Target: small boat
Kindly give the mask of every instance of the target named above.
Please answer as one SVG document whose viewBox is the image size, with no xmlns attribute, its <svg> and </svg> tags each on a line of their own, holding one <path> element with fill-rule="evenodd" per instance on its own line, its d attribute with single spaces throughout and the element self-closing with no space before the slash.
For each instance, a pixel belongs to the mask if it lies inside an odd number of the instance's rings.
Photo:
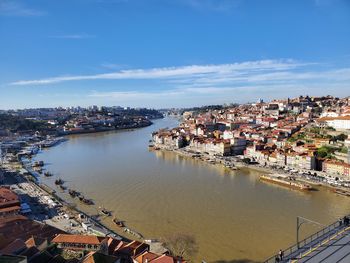
<svg viewBox="0 0 350 263">
<path fill-rule="evenodd" d="M 143 239 L 143 236 L 139 233 L 129 228 L 125 227 L 124 230 L 124 232 L 126 232 L 130 234 L 135 236 L 140 239 Z"/>
<path fill-rule="evenodd" d="M 34 171 L 39 172 L 37 173 L 42 173 L 42 168 L 40 167 L 34 167 Z"/>
<path fill-rule="evenodd" d="M 47 172 L 44 173 L 45 176 L 48 177 L 52 176 L 53 174 L 47 171 Z"/>
<path fill-rule="evenodd" d="M 41 167 L 45 164 L 44 163 L 43 161 L 35 161 L 33 165 L 31 166 L 36 167 Z"/>
<path fill-rule="evenodd" d="M 63 180 L 59 178 L 60 179 L 56 179 L 55 182 L 56 185 L 61 185 L 65 182 Z"/>
<path fill-rule="evenodd" d="M 69 193 L 72 197 L 76 197 L 80 195 L 79 192 L 75 191 L 76 190 L 69 189 L 68 193 L 69 191 Z"/>
<path fill-rule="evenodd" d="M 87 205 L 93 205 L 94 204 L 92 200 L 90 199 L 86 199 L 85 197 L 81 196 L 80 195 L 79 199 L 81 202 Z"/>
<path fill-rule="evenodd" d="M 111 216 L 111 212 L 103 208 L 102 207 L 101 211 L 104 215 L 109 216 Z"/>
<path fill-rule="evenodd" d="M 115 217 L 113 220 L 113 221 L 117 226 L 122 228 L 126 226 L 125 225 L 124 221 L 116 219 Z"/>
<path fill-rule="evenodd" d="M 68 188 L 62 185 L 59 185 L 60 189 L 62 190 L 66 190 Z"/>
</svg>

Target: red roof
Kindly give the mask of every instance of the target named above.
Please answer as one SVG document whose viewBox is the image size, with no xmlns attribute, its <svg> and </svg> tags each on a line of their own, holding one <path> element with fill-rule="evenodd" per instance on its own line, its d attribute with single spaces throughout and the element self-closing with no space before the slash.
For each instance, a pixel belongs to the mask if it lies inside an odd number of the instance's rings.
<svg viewBox="0 0 350 263">
<path fill-rule="evenodd" d="M 11 190 L 7 188 L 3 187 L 1 187 L 0 190 L 0 207 L 7 207 L 13 205 L 19 204 L 19 199 L 17 195 Z"/>
<path fill-rule="evenodd" d="M 178 260 L 172 257 L 173 256 L 165 255 L 166 254 L 162 255 L 157 258 L 150 261 L 150 263 L 186 263 L 186 261 L 180 260 Z"/>
<path fill-rule="evenodd" d="M 106 238 L 102 237 L 95 236 L 79 235 L 60 234 L 58 234 L 52 241 L 54 243 L 74 243 L 85 244 L 98 245 Z"/>
</svg>

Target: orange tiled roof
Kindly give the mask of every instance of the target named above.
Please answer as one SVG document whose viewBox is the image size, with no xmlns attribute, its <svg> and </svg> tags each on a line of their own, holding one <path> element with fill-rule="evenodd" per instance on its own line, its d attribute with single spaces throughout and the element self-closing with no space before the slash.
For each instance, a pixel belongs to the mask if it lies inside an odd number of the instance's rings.
<svg viewBox="0 0 350 263">
<path fill-rule="evenodd" d="M 326 117 L 320 118 L 316 121 L 324 121 L 339 120 L 350 120 L 350 116 L 341 116 L 337 117 Z"/>
<path fill-rule="evenodd" d="M 138 263 L 142 263 L 146 262 L 147 259 L 149 263 L 150 262 L 154 259 L 160 256 L 151 252 L 145 251 L 147 252 L 142 253 L 142 254 L 135 258 L 135 261 Z"/>
<path fill-rule="evenodd" d="M 59 234 L 51 241 L 54 243 L 74 243 L 85 244 L 98 245 L 106 238 L 102 237 L 95 236 L 81 235 L 75 235 L 63 234 Z"/>
<path fill-rule="evenodd" d="M 10 207 L 0 208 L 0 213 L 14 211 L 18 211 L 22 208 L 19 206 L 12 206 Z"/>
<path fill-rule="evenodd" d="M 0 205 L 8 203 L 17 202 L 19 201 L 18 197 L 14 192 L 9 189 L 4 187 L 0 187 Z"/>
<path fill-rule="evenodd" d="M 170 256 L 163 254 L 165 255 L 162 255 L 155 259 L 150 261 L 150 263 L 176 263 L 174 262 L 179 263 L 177 262 L 182 263 L 186 263 L 186 261 L 181 260 L 177 260 L 174 258 Z"/>
</svg>

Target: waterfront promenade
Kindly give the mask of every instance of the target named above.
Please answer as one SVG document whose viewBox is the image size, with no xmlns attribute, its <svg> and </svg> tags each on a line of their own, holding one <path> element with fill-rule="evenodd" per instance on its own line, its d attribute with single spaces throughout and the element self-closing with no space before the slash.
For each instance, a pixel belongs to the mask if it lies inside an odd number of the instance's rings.
<svg viewBox="0 0 350 263">
<path fill-rule="evenodd" d="M 321 262 L 328 263 L 345 263 L 350 262 L 350 228 L 349 223 L 345 224 L 341 221 L 338 221 L 321 230 L 289 248 L 283 251 L 283 259 L 281 260 L 279 254 L 273 256 L 265 261 L 265 263 L 286 262 L 297 263 L 317 263 Z"/>
</svg>

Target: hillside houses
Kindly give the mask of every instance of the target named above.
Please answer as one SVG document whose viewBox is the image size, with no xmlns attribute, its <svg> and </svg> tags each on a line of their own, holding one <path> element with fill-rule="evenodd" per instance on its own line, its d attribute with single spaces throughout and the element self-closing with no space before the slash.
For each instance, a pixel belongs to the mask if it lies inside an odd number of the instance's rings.
<svg viewBox="0 0 350 263">
<path fill-rule="evenodd" d="M 218 110 L 208 110 L 204 112 L 193 111 L 186 113 L 185 118 L 178 128 L 167 130 L 161 130 L 153 134 L 153 142 L 161 148 L 174 149 L 184 148 L 196 153 L 221 156 L 242 155 L 251 161 L 262 165 L 273 166 L 301 171 L 321 170 L 328 171 L 337 170 L 330 164 L 325 164 L 323 169 L 322 162 L 331 156 L 336 159 L 342 157 L 342 161 L 346 161 L 346 155 L 328 153 L 318 156 L 318 149 L 322 147 L 346 147 L 345 143 L 336 143 L 330 139 L 333 135 L 328 135 L 329 126 L 338 129 L 350 129 L 350 102 L 347 98 L 341 99 L 330 96 L 318 97 L 301 96 L 293 98 L 274 100 L 267 104 L 262 101 L 256 103 L 239 105 Z M 339 173 L 346 173 L 342 167 L 343 171 Z M 325 154 L 329 157 L 324 159 Z"/>
</svg>

